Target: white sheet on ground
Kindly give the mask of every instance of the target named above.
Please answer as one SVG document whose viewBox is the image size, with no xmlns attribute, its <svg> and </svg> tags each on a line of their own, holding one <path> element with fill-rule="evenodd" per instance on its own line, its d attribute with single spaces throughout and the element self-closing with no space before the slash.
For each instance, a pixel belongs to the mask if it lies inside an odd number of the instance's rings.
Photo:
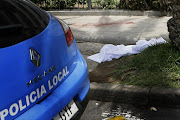
<svg viewBox="0 0 180 120">
<path fill-rule="evenodd" d="M 88 57 L 87 58 L 99 63 L 106 61 L 110 61 L 114 58 L 117 59 L 123 56 L 135 54 L 139 54 L 140 53 L 144 50 L 150 46 L 160 44 L 166 43 L 166 42 L 162 37 L 157 39 L 156 38 L 152 38 L 152 39 L 148 41 L 146 40 L 139 40 L 137 43 L 136 41 L 136 45 L 128 45 L 126 46 L 122 44 L 123 45 L 118 45 L 116 46 L 111 44 L 107 44 L 102 47 L 100 51 L 100 53 L 95 54 Z"/>
</svg>

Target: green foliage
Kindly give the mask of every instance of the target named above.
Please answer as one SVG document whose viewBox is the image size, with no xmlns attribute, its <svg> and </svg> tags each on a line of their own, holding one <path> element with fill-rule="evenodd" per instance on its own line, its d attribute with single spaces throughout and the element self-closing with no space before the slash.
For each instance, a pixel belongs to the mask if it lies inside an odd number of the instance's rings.
<svg viewBox="0 0 180 120">
<path fill-rule="evenodd" d="M 124 58 L 125 60 L 129 62 L 127 64 L 123 66 L 119 66 L 116 72 L 116 79 L 118 79 L 120 84 L 137 85 L 144 87 L 155 87 L 153 86 L 162 87 L 171 87 L 180 88 L 180 55 L 178 51 L 169 43 L 167 44 L 163 44 L 155 46 L 151 46 L 141 53 L 140 54 Z"/>
<path fill-rule="evenodd" d="M 145 0 L 120 0 L 119 7 L 119 8 L 123 9 L 138 10 L 144 10 L 148 9 L 148 8 L 147 4 Z"/>
<path fill-rule="evenodd" d="M 74 7 L 74 6 L 77 2 L 77 0 L 30 0 L 33 2 L 38 5 L 38 6 L 43 8 L 46 9 L 57 9 L 61 8 L 61 9 Z M 79 0 L 79 3 L 82 4 L 83 2 L 83 0 Z"/>
<path fill-rule="evenodd" d="M 138 10 L 142 10 L 140 11 L 147 10 L 153 10 L 166 11 L 170 11 L 171 9 L 171 5 L 172 1 L 170 0 L 91 0 L 91 2 L 96 4 L 99 7 L 97 8 L 106 9 L 121 9 Z M 80 4 L 80 5 L 88 3 L 87 2 L 87 0 L 30 0 L 35 3 L 39 6 L 43 8 L 49 9 L 51 8 L 55 9 L 62 8 L 60 9 L 69 8 L 74 8 L 75 5 Z M 92 7 L 94 7 L 93 5 Z"/>
<path fill-rule="evenodd" d="M 166 11 L 170 10 L 171 2 L 170 0 L 120 0 L 119 7 L 120 9 L 124 9 L 137 10 L 146 10 L 153 9 L 162 11 Z"/>
<path fill-rule="evenodd" d="M 100 5 L 101 5 L 103 9 L 111 9 L 115 8 L 115 1 L 113 0 L 102 0 L 100 1 Z"/>
<path fill-rule="evenodd" d="M 76 0 L 64 0 L 67 6 L 71 7 L 72 5 L 72 8 L 75 4 Z"/>
</svg>

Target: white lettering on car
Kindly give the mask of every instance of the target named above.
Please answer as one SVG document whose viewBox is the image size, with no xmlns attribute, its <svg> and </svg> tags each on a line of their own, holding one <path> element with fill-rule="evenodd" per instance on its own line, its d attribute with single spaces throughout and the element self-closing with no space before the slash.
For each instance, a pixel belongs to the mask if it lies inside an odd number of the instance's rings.
<svg viewBox="0 0 180 120">
<path fill-rule="evenodd" d="M 41 87 L 36 89 L 37 90 L 33 91 L 28 95 L 26 95 L 24 103 L 21 99 L 15 103 L 12 104 L 9 108 L 10 109 L 5 109 L 1 111 L 0 112 L 0 120 L 5 120 L 5 118 L 9 115 L 13 116 L 17 115 L 19 111 L 21 111 L 25 109 L 33 103 L 37 101 L 39 99 L 44 95 L 48 92 L 47 91 L 45 87 L 45 85 L 41 85 Z M 53 76 L 52 80 L 48 80 L 48 90 L 51 90 L 52 89 L 67 76 L 69 72 L 67 68 L 67 66 L 58 73 L 58 75 Z M 48 70 L 51 71 L 51 69 Z M 48 73 L 43 73 L 46 74 Z"/>
<path fill-rule="evenodd" d="M 31 103 L 34 103 L 36 101 L 37 97 L 36 95 L 35 97 L 36 93 L 34 90 L 32 93 L 31 91 L 30 98 Z"/>
<path fill-rule="evenodd" d="M 57 76 L 54 76 L 53 79 L 53 85 L 56 86 L 58 82 L 58 80 Z"/>
<path fill-rule="evenodd" d="M 65 78 L 68 74 L 69 72 L 67 68 L 67 65 L 63 70 L 59 72 L 57 76 L 56 75 L 53 77 L 53 81 L 51 83 L 51 80 L 48 81 L 48 85 L 49 89 L 50 90 L 58 84 L 58 82 L 62 82 L 60 81 Z"/>
<path fill-rule="evenodd" d="M 53 85 L 51 85 L 51 81 L 49 79 L 48 83 L 49 89 L 50 91 L 53 87 Z"/>
<path fill-rule="evenodd" d="M 8 109 L 4 109 L 4 110 L 0 112 L 1 120 L 5 120 L 5 118 L 8 114 Z"/>
<path fill-rule="evenodd" d="M 27 94 L 26 98 L 26 102 L 28 107 L 30 105 L 29 96 Z"/>
<path fill-rule="evenodd" d="M 39 88 L 36 89 L 38 100 L 40 97 Z"/>
<path fill-rule="evenodd" d="M 19 103 L 20 111 L 24 110 L 26 107 L 26 105 L 23 105 L 22 100 L 19 100 Z"/>
<path fill-rule="evenodd" d="M 44 85 L 42 85 L 41 88 L 41 96 L 42 98 L 43 94 L 46 94 L 47 93 Z"/>
<path fill-rule="evenodd" d="M 13 116 L 14 116 L 18 113 L 19 109 L 18 105 L 19 104 L 15 103 L 11 105 L 9 111 L 10 115 Z"/>
</svg>

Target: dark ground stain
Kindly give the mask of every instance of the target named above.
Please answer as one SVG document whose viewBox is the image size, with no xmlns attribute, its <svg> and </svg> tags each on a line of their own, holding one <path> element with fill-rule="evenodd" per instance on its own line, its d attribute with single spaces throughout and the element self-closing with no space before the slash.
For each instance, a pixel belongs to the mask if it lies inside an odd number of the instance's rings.
<svg viewBox="0 0 180 120">
<path fill-rule="evenodd" d="M 117 21 L 113 22 L 101 23 L 91 24 L 93 23 L 85 24 L 78 24 L 74 23 L 76 24 L 70 24 L 73 26 L 81 28 L 83 27 L 87 27 L 91 26 L 98 27 L 108 26 L 115 25 L 120 24 L 118 25 L 127 24 L 136 24 L 134 22 L 127 20 L 125 21 Z"/>
</svg>

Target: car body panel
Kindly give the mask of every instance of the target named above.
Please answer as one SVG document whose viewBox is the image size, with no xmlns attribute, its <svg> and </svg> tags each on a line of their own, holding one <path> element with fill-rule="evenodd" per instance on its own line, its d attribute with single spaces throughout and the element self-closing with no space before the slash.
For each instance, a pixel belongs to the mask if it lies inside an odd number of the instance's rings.
<svg viewBox="0 0 180 120">
<path fill-rule="evenodd" d="M 82 101 L 85 97 L 89 89 L 90 83 L 88 77 L 87 70 L 87 66 L 80 53 L 77 54 L 79 54 L 75 61 L 77 61 L 73 64 L 77 64 L 75 69 L 74 70 L 64 82 L 58 87 L 45 99 L 41 102 L 32 107 L 32 108 L 20 116 L 16 119 L 14 120 L 41 120 L 39 119 L 45 120 L 49 120 L 61 111 L 73 98 L 77 101 Z"/>
<path fill-rule="evenodd" d="M 60 24 L 56 18 L 50 15 L 49 16 L 50 18 L 48 26 L 39 34 L 29 39 L 14 45 L 0 49 L 0 67 L 1 65 L 0 74 L 1 74 L 0 79 L 0 112 L 1 120 L 3 120 L 3 116 L 7 119 L 13 119 L 20 115 L 21 115 L 18 119 L 24 118 L 28 114 L 21 114 L 26 111 L 33 115 L 33 120 L 37 118 L 39 119 L 37 112 L 40 109 L 42 113 L 46 113 L 46 116 L 41 116 L 44 114 L 39 114 L 43 119 L 52 117 L 60 111 L 68 102 L 75 97 L 75 95 L 79 94 L 79 100 L 83 100 L 89 88 L 89 82 L 87 72 L 87 66 L 80 53 L 77 49 L 78 49 L 74 40 L 72 44 L 68 47 L 62 26 Z M 32 63 L 30 53 L 30 49 L 37 51 L 41 57 L 41 63 L 39 67 L 36 66 Z M 27 87 L 27 83 L 35 78 L 44 74 L 44 71 L 48 71 L 53 65 L 56 69 L 48 73 L 48 74 L 32 84 Z M 53 92 L 48 99 L 55 103 L 48 106 L 49 102 L 48 100 L 42 101 L 48 95 Z M 47 116 L 47 111 L 52 111 L 53 108 L 55 112 Z M 53 80 L 56 81 L 58 80 L 60 81 L 56 82 L 53 87 Z M 62 80 L 58 79 L 58 75 L 61 76 Z M 4 115 L 8 110 L 8 115 L 6 116 Z M 39 105 L 40 100 L 43 106 Z M 74 69 L 78 69 L 75 72 Z M 78 74 L 81 74 L 80 78 Z"/>
</svg>

